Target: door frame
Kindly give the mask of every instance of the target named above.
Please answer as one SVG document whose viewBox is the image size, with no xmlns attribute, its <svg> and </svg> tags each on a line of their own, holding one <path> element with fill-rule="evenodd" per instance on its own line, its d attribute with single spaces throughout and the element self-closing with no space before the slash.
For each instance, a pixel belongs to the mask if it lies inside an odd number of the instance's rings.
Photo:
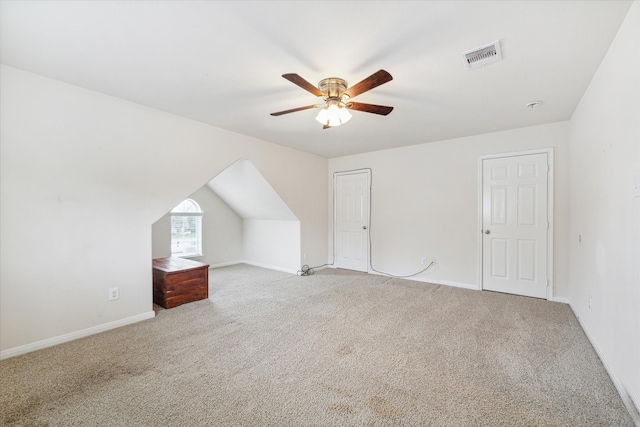
<svg viewBox="0 0 640 427">
<path fill-rule="evenodd" d="M 337 177 L 342 176 L 366 173 L 367 177 L 368 204 L 367 208 L 368 212 L 367 211 L 366 256 L 366 272 L 370 273 L 370 250 L 371 246 L 370 241 L 371 223 L 371 193 L 372 171 L 370 168 L 359 169 L 344 171 L 337 171 L 333 173 L 333 219 L 332 223 L 333 229 L 333 252 L 334 268 L 341 268 L 336 265 L 337 261 L 336 245 L 337 237 L 337 189 Z"/>
<path fill-rule="evenodd" d="M 509 157 L 515 157 L 534 154 L 547 154 L 549 168 L 547 178 L 547 215 L 549 226 L 547 232 L 547 269 L 546 273 L 547 277 L 546 300 L 552 301 L 554 298 L 554 255 L 553 251 L 554 243 L 554 207 L 553 203 L 554 199 L 554 147 L 548 148 L 503 153 L 478 156 L 478 236 L 477 240 L 478 266 L 478 289 L 483 290 L 483 191 L 483 161 L 485 160 Z"/>
</svg>

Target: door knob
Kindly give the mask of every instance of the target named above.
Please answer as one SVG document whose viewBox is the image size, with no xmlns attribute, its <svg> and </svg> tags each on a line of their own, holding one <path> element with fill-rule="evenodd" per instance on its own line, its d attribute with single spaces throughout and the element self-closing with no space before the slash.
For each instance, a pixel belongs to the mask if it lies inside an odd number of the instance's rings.
<svg viewBox="0 0 640 427">
<path fill-rule="evenodd" d="M 365 230 L 367 229 L 367 226 L 363 226 L 362 229 Z"/>
<path fill-rule="evenodd" d="M 485 232 L 484 233 L 488 235 L 489 233 L 490 235 L 490 230 L 485 230 Z"/>
</svg>

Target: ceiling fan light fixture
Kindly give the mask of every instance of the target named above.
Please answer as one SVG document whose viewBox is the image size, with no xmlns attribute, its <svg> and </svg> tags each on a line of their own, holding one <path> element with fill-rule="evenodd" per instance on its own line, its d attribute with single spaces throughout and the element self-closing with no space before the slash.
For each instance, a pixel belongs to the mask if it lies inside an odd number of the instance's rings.
<svg viewBox="0 0 640 427">
<path fill-rule="evenodd" d="M 344 124 L 345 123 L 349 121 L 352 117 L 352 115 L 348 110 L 347 108 L 343 107 L 344 108 L 340 108 L 338 112 L 340 121 Z"/>
<path fill-rule="evenodd" d="M 324 125 L 327 124 L 328 120 L 328 112 L 326 108 L 322 108 L 316 117 L 316 120 L 320 123 Z"/>
<path fill-rule="evenodd" d="M 330 99 L 320 111 L 316 118 L 318 122 L 326 126 L 333 127 L 339 126 L 349 121 L 352 116 L 346 107 L 338 100 Z"/>
</svg>

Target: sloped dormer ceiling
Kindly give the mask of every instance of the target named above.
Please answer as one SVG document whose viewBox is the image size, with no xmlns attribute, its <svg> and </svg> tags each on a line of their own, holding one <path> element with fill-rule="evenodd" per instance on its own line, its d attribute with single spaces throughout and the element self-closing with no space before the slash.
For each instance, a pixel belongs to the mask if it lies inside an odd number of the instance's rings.
<svg viewBox="0 0 640 427">
<path fill-rule="evenodd" d="M 299 220 L 296 216 L 256 168 L 250 160 L 240 159 L 207 183 L 208 187 L 215 193 L 243 219 L 266 220 L 285 220 L 290 221 Z"/>
</svg>

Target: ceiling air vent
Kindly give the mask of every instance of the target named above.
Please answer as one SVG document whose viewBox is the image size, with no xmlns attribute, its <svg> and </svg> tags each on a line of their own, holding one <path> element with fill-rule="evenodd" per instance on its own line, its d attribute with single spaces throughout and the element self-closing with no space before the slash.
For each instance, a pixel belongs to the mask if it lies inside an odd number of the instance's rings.
<svg viewBox="0 0 640 427">
<path fill-rule="evenodd" d="M 501 51 L 499 41 L 494 41 L 496 42 L 481 46 L 470 51 L 464 52 L 462 55 L 468 70 L 476 69 L 502 60 Z"/>
</svg>

